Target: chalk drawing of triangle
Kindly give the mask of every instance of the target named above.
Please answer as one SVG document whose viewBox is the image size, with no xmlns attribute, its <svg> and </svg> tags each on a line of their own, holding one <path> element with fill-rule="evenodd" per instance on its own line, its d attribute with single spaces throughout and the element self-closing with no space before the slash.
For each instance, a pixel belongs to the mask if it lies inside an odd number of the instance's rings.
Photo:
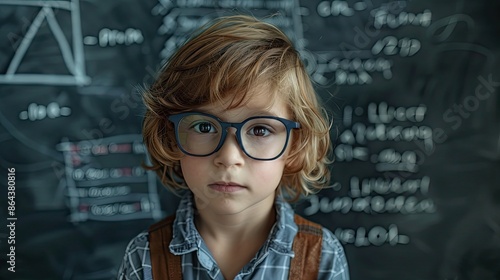
<svg viewBox="0 0 500 280">
<path fill-rule="evenodd" d="M 51 84 L 55 85 L 68 84 L 84 85 L 90 83 L 90 78 L 85 75 L 84 64 L 83 59 L 79 58 L 83 56 L 83 50 L 75 48 L 75 55 L 73 55 L 72 49 L 65 36 L 55 16 L 53 9 L 48 6 L 44 6 L 40 10 L 29 27 L 25 35 L 22 39 L 4 75 L 0 75 L 0 83 L 33 84 Z M 36 35 L 44 21 L 46 21 L 51 32 L 56 41 L 62 56 L 65 65 L 70 75 L 51 74 L 18 73 L 18 69 L 24 58 Z M 76 29 L 73 25 L 73 31 Z"/>
</svg>

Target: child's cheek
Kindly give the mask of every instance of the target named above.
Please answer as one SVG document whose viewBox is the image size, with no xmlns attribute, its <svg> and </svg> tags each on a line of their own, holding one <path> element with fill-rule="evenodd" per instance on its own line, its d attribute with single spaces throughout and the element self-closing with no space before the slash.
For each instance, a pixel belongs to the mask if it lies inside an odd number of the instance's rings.
<svg viewBox="0 0 500 280">
<path fill-rule="evenodd" d="M 282 158 L 272 161 L 265 161 L 261 162 L 258 167 L 254 168 L 253 169 L 252 175 L 258 183 L 269 188 L 276 188 L 281 180 L 282 178 L 285 162 Z"/>
</svg>

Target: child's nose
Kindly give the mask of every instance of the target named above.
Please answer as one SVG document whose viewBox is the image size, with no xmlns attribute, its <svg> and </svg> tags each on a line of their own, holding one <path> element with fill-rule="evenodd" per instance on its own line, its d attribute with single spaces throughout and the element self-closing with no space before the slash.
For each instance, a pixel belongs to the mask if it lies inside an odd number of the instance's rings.
<svg viewBox="0 0 500 280">
<path fill-rule="evenodd" d="M 228 167 L 238 165 L 243 165 L 245 155 L 237 140 L 234 129 L 230 128 L 223 144 L 219 151 L 216 154 L 214 161 L 216 165 L 222 165 Z"/>
</svg>

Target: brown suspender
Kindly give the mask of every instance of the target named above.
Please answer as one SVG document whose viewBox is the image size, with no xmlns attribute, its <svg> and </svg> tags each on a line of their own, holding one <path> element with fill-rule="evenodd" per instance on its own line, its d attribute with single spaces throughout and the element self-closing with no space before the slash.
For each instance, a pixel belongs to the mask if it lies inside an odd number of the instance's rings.
<svg viewBox="0 0 500 280">
<path fill-rule="evenodd" d="M 298 232 L 293 243 L 293 250 L 296 256 L 291 260 L 289 278 L 293 280 L 298 279 L 317 279 L 321 254 L 322 242 L 322 227 L 295 214 L 294 220 L 298 227 Z M 149 244 L 153 279 L 158 280 L 168 279 L 171 280 L 182 280 L 182 275 L 181 256 L 172 254 L 169 249 L 169 245 L 172 239 L 172 226 L 175 216 L 171 216 L 153 225 L 149 229 Z"/>
<path fill-rule="evenodd" d="M 150 254 L 153 278 L 157 280 L 167 279 L 174 280 L 182 280 L 182 273 L 181 256 L 172 254 L 168 248 L 173 236 L 172 227 L 175 216 L 171 216 L 153 225 L 149 228 L 149 240 Z"/>
<path fill-rule="evenodd" d="M 309 279 L 313 280 L 317 280 L 322 247 L 322 227 L 295 214 L 294 220 L 298 227 L 298 231 L 293 243 L 293 249 L 295 256 L 291 261 L 290 268 L 289 279 L 295 280 L 296 279 L 305 280 Z"/>
</svg>

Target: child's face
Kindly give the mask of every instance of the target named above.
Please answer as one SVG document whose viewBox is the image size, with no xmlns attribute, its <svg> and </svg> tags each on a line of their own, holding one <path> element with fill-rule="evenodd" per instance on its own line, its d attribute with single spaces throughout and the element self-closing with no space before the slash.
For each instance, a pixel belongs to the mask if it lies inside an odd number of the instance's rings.
<svg viewBox="0 0 500 280">
<path fill-rule="evenodd" d="M 275 191 L 282 177 L 288 151 L 288 147 L 283 155 L 274 160 L 268 161 L 255 160 L 247 156 L 241 149 L 236 139 L 234 128 L 229 128 L 224 144 L 216 153 L 205 157 L 196 157 L 185 155 L 180 161 L 184 179 L 190 189 L 194 193 L 197 209 L 201 211 L 210 211 L 220 215 L 236 214 L 245 211 L 252 212 L 259 209 L 266 209 L 274 203 Z M 228 110 L 219 104 L 206 105 L 196 110 L 216 116 L 223 121 L 230 122 L 241 122 L 251 117 L 258 116 L 274 116 L 289 119 L 290 115 L 286 102 L 278 99 L 270 106 L 269 98 L 266 93 L 255 93 L 247 104 L 241 107 Z"/>
</svg>

